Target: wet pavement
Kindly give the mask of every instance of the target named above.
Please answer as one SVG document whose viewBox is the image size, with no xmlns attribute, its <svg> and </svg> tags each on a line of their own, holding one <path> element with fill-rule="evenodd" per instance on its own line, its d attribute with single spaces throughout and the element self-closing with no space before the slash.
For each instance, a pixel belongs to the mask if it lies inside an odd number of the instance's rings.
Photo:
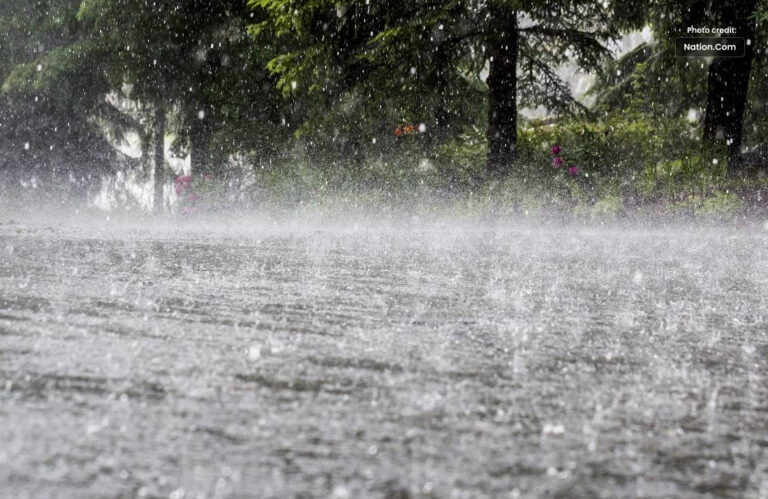
<svg viewBox="0 0 768 499">
<path fill-rule="evenodd" d="M 446 224 L 307 228 L 270 226 L 245 230 L 76 229 L 55 226 L 4 224 L 0 230 L 0 494 L 6 497 L 505 497 L 768 497 L 768 232 L 761 227 L 588 228 L 471 227 Z"/>
</svg>

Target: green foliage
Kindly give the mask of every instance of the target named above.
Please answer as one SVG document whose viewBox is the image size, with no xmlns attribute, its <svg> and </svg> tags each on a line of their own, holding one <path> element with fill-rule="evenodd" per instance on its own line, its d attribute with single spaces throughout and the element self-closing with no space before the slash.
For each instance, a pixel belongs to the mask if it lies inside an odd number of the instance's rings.
<svg viewBox="0 0 768 499">
<path fill-rule="evenodd" d="M 0 121 L 10 124 L 0 130 L 1 165 L 19 164 L 25 176 L 61 170 L 63 164 L 76 165 L 76 177 L 98 179 L 99 165 L 114 165 L 114 149 L 104 139 L 105 129 L 118 139 L 126 130 L 137 131 L 146 143 L 152 132 L 151 110 L 158 104 L 167 109 L 176 154 L 193 153 L 195 173 L 215 173 L 222 183 L 210 196 L 223 196 L 222 185 L 253 167 L 259 193 L 271 188 L 293 200 L 367 189 L 383 200 L 394 190 L 413 197 L 426 190 L 467 197 L 469 205 L 499 204 L 502 213 L 578 212 L 600 221 L 630 210 L 637 202 L 679 204 L 694 214 L 738 212 L 734 195 L 722 195 L 725 178 L 725 152 L 702 147 L 699 119 L 706 99 L 707 60 L 685 63 L 674 57 L 671 45 L 679 27 L 716 21 L 715 2 L 654 0 L 640 3 L 590 1 L 369 0 L 180 0 L 173 2 L 134 0 L 50 0 L 44 3 L 12 1 L 0 5 L 0 64 Z M 515 170 L 509 179 L 494 178 L 486 172 L 489 47 L 504 28 L 492 14 L 500 9 L 514 10 L 519 22 L 518 84 L 520 106 L 548 108 L 551 119 L 521 123 Z M 768 95 L 764 81 L 768 59 L 758 51 L 750 93 L 748 136 L 753 143 L 762 141 L 768 126 L 764 105 Z M 595 103 L 588 111 L 577 103 L 555 69 L 566 62 L 596 74 Z M 616 61 L 610 61 L 605 45 L 625 31 L 648 25 L 655 37 Z M 550 147 L 559 143 L 567 163 L 579 166 L 578 176 L 553 168 Z M 421 133 L 396 137 L 394 129 L 405 125 L 425 127 Z M 761 38 L 765 35 L 766 8 L 762 3 L 756 17 Z M 118 108 L 115 98 L 135 105 L 129 112 Z"/>
<path fill-rule="evenodd" d="M 653 117 L 672 119 L 687 115 L 691 111 L 700 117 L 704 111 L 706 99 L 706 81 L 708 65 L 703 61 L 694 59 L 683 60 L 675 56 L 674 47 L 664 43 L 652 42 L 641 44 L 633 50 L 606 65 L 606 70 L 598 75 L 597 83 L 591 88 L 590 94 L 596 98 L 591 110 L 595 113 L 606 113 L 619 108 L 631 113 L 644 113 Z"/>
<path fill-rule="evenodd" d="M 697 126 L 683 119 L 655 119 L 647 115 L 637 114 L 611 114 L 595 120 L 563 120 L 551 122 L 534 122 L 522 128 L 520 135 L 520 177 L 530 182 L 547 185 L 552 192 L 560 192 L 578 203 L 590 206 L 605 200 L 631 199 L 635 202 L 648 201 L 661 198 L 672 199 L 681 192 L 706 194 L 725 180 L 725 151 L 711 150 L 702 147 Z M 562 156 L 569 160 L 561 169 L 554 168 L 550 150 L 556 143 L 562 150 Z M 564 177 L 562 169 L 571 164 L 579 166 L 579 174 L 574 178 Z M 595 209 L 599 211 L 610 208 L 613 201 Z"/>
<path fill-rule="evenodd" d="M 14 2 L 7 1 L 0 3 L 0 73 L 0 82 L 4 81 L 17 65 L 33 61 L 42 53 L 56 47 L 64 45 L 76 39 L 77 33 L 77 25 L 75 17 L 80 0 L 48 0 L 43 8 L 36 1 Z"/>
<path fill-rule="evenodd" d="M 728 218 L 734 217 L 742 211 L 744 207 L 744 203 L 736 194 L 732 193 L 719 192 L 712 197 L 705 199 L 701 205 L 695 212 L 700 215 Z"/>
<path fill-rule="evenodd" d="M 590 209 L 590 218 L 593 220 L 603 220 L 616 218 L 624 212 L 624 200 L 619 196 L 609 195 L 598 200 Z"/>
<path fill-rule="evenodd" d="M 608 52 L 603 43 L 616 35 L 607 21 L 612 12 L 599 1 L 560 2 L 516 2 L 463 0 L 374 2 L 359 0 L 344 3 L 316 0 L 251 0 L 250 4 L 264 19 L 251 26 L 250 33 L 256 40 L 276 50 L 266 67 L 277 76 L 278 86 L 285 95 L 293 97 L 301 111 L 293 117 L 299 121 L 297 136 L 309 136 L 322 151 L 336 150 L 343 155 L 349 153 L 350 145 L 364 156 L 375 155 L 386 147 L 381 133 L 404 122 L 425 123 L 430 138 L 424 146 L 431 152 L 439 144 L 456 139 L 476 125 L 485 112 L 487 88 L 483 80 L 489 61 L 488 42 L 500 34 L 492 9 L 510 9 L 531 21 L 519 29 L 519 90 L 521 104 L 573 111 L 581 108 L 554 69 L 568 57 L 584 69 L 599 71 Z M 336 138 L 341 135 L 347 138 L 340 146 Z M 378 147 L 369 147 L 375 137 Z"/>
<path fill-rule="evenodd" d="M 98 46 L 91 42 L 84 41 L 70 45 L 55 48 L 33 61 L 16 66 L 2 85 L 2 92 L 16 99 L 28 100 L 36 97 L 46 99 L 50 102 L 86 110 L 92 109 L 96 104 L 98 96 L 108 90 L 108 85 L 99 72 L 99 62 L 103 60 L 103 53 Z"/>
<path fill-rule="evenodd" d="M 253 20 L 246 1 L 185 0 L 171 3 L 155 2 L 148 4 L 142 0 L 83 0 L 77 17 L 86 29 L 87 38 L 109 54 L 100 69 L 109 76 L 113 91 L 122 91 L 129 82 L 129 90 L 124 96 L 148 106 L 162 106 L 173 110 L 174 118 L 171 123 L 178 138 L 174 145 L 176 152 L 192 152 L 193 169 L 212 174 L 226 162 L 227 155 L 256 150 L 268 157 L 276 155 L 290 133 L 285 123 L 292 112 L 281 108 L 274 81 L 265 67 L 264 51 L 247 35 L 247 24 Z"/>
<path fill-rule="evenodd" d="M 673 45 L 678 37 L 689 36 L 685 31 L 688 26 L 707 27 L 726 27 L 733 24 L 734 10 L 749 2 L 721 0 L 651 0 L 647 2 L 618 2 L 617 14 L 612 21 L 620 29 L 649 29 L 653 39 L 606 66 L 606 71 L 599 74 L 591 93 L 596 97 L 594 108 L 598 113 L 620 108 L 659 117 L 673 118 L 691 113 L 695 120 L 703 120 L 707 106 L 708 72 L 712 58 L 676 58 Z M 768 99 L 768 86 L 760 83 L 768 72 L 768 60 L 765 50 L 755 49 L 746 108 L 743 145 L 754 146 L 764 142 L 768 127 L 768 119 L 764 104 Z M 755 39 L 749 41 L 756 47 L 760 47 L 768 32 L 768 5 L 759 1 L 753 18 L 756 24 Z M 713 95 L 715 102 L 721 99 Z"/>
<path fill-rule="evenodd" d="M 435 151 L 435 162 L 440 174 L 450 186 L 464 187 L 477 185 L 483 178 L 486 172 L 484 167 L 487 154 L 487 142 L 481 129 L 476 125 L 463 134 L 447 141 L 438 146 Z"/>
<path fill-rule="evenodd" d="M 731 219 L 742 213 L 745 207 L 744 203 L 740 197 L 734 193 L 719 191 L 709 195 L 704 195 L 692 194 L 679 201 L 672 204 L 670 211 L 675 214 L 695 217 L 715 219 Z"/>
<path fill-rule="evenodd" d="M 38 2 L 3 2 L 0 7 L 0 88 L 0 168 L 25 189 L 39 189 L 49 195 L 55 190 L 64 196 L 97 187 L 100 174 L 116 164 L 117 154 L 102 138 L 92 120 L 93 115 L 97 113 L 98 95 L 105 87 L 99 71 L 93 71 L 100 56 L 93 46 L 79 43 L 79 28 L 76 16 L 80 0 L 50 0 L 42 4 Z"/>
</svg>

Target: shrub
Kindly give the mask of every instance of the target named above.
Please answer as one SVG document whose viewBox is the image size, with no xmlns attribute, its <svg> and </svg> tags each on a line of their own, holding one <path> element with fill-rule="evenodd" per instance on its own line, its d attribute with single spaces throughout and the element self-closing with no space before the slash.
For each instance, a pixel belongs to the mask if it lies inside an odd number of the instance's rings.
<svg viewBox="0 0 768 499">
<path fill-rule="evenodd" d="M 551 146 L 556 144 L 571 157 L 578 158 L 581 179 L 579 196 L 584 196 L 593 203 L 607 195 L 643 200 L 686 190 L 700 192 L 724 176 L 725 159 L 722 151 L 702 151 L 699 126 L 682 119 L 670 119 L 652 118 L 639 113 L 606 115 L 594 120 L 566 118 L 556 122 L 533 121 L 522 127 L 518 147 L 526 175 L 547 184 L 549 175 L 542 166 L 551 164 Z"/>
<path fill-rule="evenodd" d="M 624 203 L 622 198 L 618 196 L 608 195 L 595 203 L 590 210 L 590 218 L 594 220 L 601 220 L 614 218 L 621 214 L 624 210 Z"/>
<path fill-rule="evenodd" d="M 712 216 L 720 218 L 731 218 L 737 215 L 743 210 L 744 206 L 743 202 L 740 197 L 733 193 L 721 192 L 711 197 L 704 200 L 701 205 L 696 211 L 696 214 L 706 216 Z"/>
</svg>

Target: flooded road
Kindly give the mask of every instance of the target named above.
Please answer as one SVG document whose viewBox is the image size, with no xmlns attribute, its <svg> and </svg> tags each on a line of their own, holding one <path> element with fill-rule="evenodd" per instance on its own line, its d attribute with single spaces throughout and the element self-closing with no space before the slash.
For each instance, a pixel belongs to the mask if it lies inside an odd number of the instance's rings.
<svg viewBox="0 0 768 499">
<path fill-rule="evenodd" d="M 768 232 L 762 226 L 735 228 L 452 228 L 448 226 L 301 229 L 275 226 L 250 230 L 97 230 L 4 224 L 0 230 L 0 494 L 6 497 L 442 497 L 768 497 Z"/>
</svg>

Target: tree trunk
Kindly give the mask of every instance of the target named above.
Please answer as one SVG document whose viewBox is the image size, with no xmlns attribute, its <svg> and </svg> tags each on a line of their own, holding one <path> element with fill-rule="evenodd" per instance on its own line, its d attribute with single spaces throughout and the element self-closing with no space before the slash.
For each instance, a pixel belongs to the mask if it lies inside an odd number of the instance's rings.
<svg viewBox="0 0 768 499">
<path fill-rule="evenodd" d="M 155 214 L 161 214 L 163 211 L 164 195 L 163 197 L 164 179 L 164 166 L 165 162 L 164 153 L 164 141 L 166 120 L 164 104 L 158 103 L 155 109 L 155 152 L 154 157 L 155 161 L 154 176 L 154 198 L 153 209 Z"/>
<path fill-rule="evenodd" d="M 203 145 L 203 125 L 196 121 L 191 125 L 190 138 L 190 174 L 193 175 L 201 173 L 205 170 L 205 153 Z"/>
<path fill-rule="evenodd" d="M 488 52 L 491 58 L 489 74 L 487 81 L 489 91 L 487 136 L 489 148 L 487 162 L 488 170 L 500 173 L 507 173 L 515 163 L 517 135 L 517 68 L 518 36 L 516 11 L 500 6 L 491 8 L 490 14 L 494 24 L 487 43 Z"/>
<path fill-rule="evenodd" d="M 754 53 L 755 35 L 754 22 L 751 18 L 755 10 L 757 0 L 728 0 L 721 3 L 721 25 L 727 27 L 735 27 L 737 31 L 735 35 L 751 42 L 745 46 L 745 53 L 743 57 L 717 57 L 710 63 L 708 78 L 708 93 L 703 135 L 706 142 L 713 147 L 727 146 L 729 173 L 733 173 L 740 166 L 744 114 L 749 86 L 749 80 Z"/>
<path fill-rule="evenodd" d="M 211 119 L 206 115 L 202 120 L 194 115 L 190 130 L 190 162 L 192 175 L 209 174 L 213 173 L 212 159 L 210 150 L 211 140 L 211 131 L 210 126 L 206 120 Z"/>
</svg>

